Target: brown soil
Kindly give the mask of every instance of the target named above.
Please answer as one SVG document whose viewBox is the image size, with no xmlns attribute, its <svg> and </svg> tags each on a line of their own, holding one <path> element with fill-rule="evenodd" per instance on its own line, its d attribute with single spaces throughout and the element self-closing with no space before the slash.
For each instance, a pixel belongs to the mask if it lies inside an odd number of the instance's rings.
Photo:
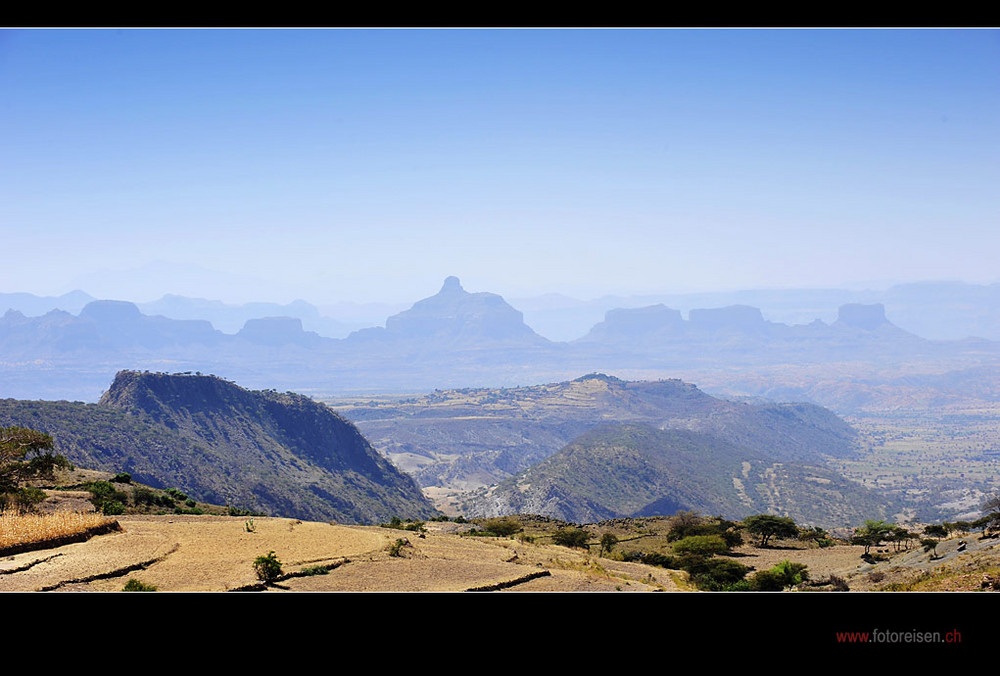
<svg viewBox="0 0 1000 676">
<path fill-rule="evenodd" d="M 175 516 L 117 516 L 122 530 L 80 542 L 0 558 L 0 591 L 120 591 L 131 577 L 162 591 L 226 591 L 258 585 L 252 561 L 273 550 L 288 574 L 316 566 L 332 566 L 328 574 L 287 578 L 268 588 L 268 592 L 293 591 L 326 592 L 335 591 L 463 591 L 482 587 L 501 588 L 503 592 L 660 591 L 690 591 L 684 573 L 597 557 L 582 550 L 496 538 L 462 537 L 457 532 L 466 528 L 450 522 L 429 522 L 427 534 L 376 527 L 348 526 L 265 517 L 253 518 L 253 533 L 246 529 L 247 517 Z M 746 544 L 735 560 L 762 571 L 785 559 L 806 564 L 811 580 L 820 581 L 836 575 L 848 581 L 852 591 L 881 590 L 917 583 L 920 591 L 978 591 L 983 571 L 1000 572 L 1000 541 L 966 537 L 967 550 L 958 552 L 958 537 L 941 542 L 935 560 L 918 547 L 905 552 L 874 551 L 885 560 L 872 564 L 861 560 L 862 547 L 842 545 L 824 549 L 807 548 L 797 543 L 763 550 Z M 395 557 L 389 553 L 391 544 L 404 540 Z"/>
<path fill-rule="evenodd" d="M 918 545 L 896 552 L 891 547 L 873 548 L 874 562 L 868 562 L 861 558 L 865 548 L 860 546 L 842 545 L 821 549 L 816 547 L 808 548 L 798 543 L 763 549 L 748 544 L 738 550 L 738 561 L 757 570 L 765 570 L 784 560 L 807 564 L 810 580 L 821 581 L 835 575 L 845 580 L 852 591 L 890 591 L 916 583 L 912 590 L 923 591 L 979 591 L 984 571 L 1000 571 L 1000 539 L 979 539 L 978 535 L 953 536 L 941 541 L 937 548 L 937 555 L 934 559 Z M 966 550 L 959 551 L 960 541 L 966 542 Z"/>
<path fill-rule="evenodd" d="M 652 567 L 594 558 L 579 550 L 490 538 L 465 538 L 445 531 L 454 524 L 420 537 L 417 533 L 374 527 L 344 526 L 277 518 L 254 518 L 254 532 L 247 532 L 245 518 L 209 516 L 118 516 L 122 531 L 47 550 L 22 553 L 0 559 L 0 591 L 120 591 L 131 577 L 162 591 L 226 591 L 257 584 L 252 561 L 273 550 L 288 574 L 312 566 L 341 564 L 326 574 L 281 580 L 271 591 L 459 591 L 535 577 L 504 591 L 587 591 L 682 590 L 684 578 L 678 573 Z M 387 548 L 399 538 L 407 541 L 396 556 L 391 556 Z M 542 570 L 551 573 L 540 578 L 530 575 Z"/>
</svg>

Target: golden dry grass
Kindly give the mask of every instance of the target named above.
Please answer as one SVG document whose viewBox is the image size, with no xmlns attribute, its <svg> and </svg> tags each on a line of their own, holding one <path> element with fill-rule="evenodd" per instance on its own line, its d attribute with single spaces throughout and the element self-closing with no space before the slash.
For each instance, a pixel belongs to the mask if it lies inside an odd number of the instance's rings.
<svg viewBox="0 0 1000 676">
<path fill-rule="evenodd" d="M 108 523 L 114 520 L 96 513 L 62 512 L 43 514 L 23 513 L 6 511 L 0 513 L 0 549 L 23 544 L 83 533 L 91 529 Z"/>
<path fill-rule="evenodd" d="M 79 543 L 17 554 L 0 559 L 0 591 L 121 591 L 131 576 L 164 592 L 221 592 L 257 584 L 253 563 L 255 558 L 274 550 L 285 572 L 292 574 L 317 565 L 337 564 L 326 574 L 284 579 L 270 591 L 319 592 L 455 592 L 527 580 L 504 590 L 516 592 L 563 591 L 642 591 L 687 589 L 672 572 L 640 564 L 597 559 L 581 550 L 495 538 L 466 538 L 443 528 L 452 524 L 429 524 L 426 535 L 368 526 L 344 526 L 269 517 L 256 518 L 254 532 L 245 531 L 243 518 L 190 515 L 158 516 L 124 515 L 116 519 L 122 529 Z M 402 536 L 409 541 L 400 556 L 391 556 L 386 548 Z"/>
</svg>

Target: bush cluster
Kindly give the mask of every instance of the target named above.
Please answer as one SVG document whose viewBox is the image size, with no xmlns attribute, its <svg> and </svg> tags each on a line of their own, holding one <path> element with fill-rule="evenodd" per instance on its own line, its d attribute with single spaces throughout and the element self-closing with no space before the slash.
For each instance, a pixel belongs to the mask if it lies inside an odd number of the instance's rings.
<svg viewBox="0 0 1000 676">
<path fill-rule="evenodd" d="M 143 583 L 135 578 L 130 578 L 128 582 L 124 585 L 123 591 L 130 592 L 146 592 L 157 591 L 157 587 Z"/>
<path fill-rule="evenodd" d="M 118 489 L 108 481 L 96 481 L 83 484 L 84 489 L 91 493 L 90 501 L 98 510 L 107 515 L 117 515 L 124 514 L 126 505 L 128 501 L 128 494 Z"/>
<path fill-rule="evenodd" d="M 589 535 L 586 531 L 577 527 L 569 526 L 558 529 L 552 537 L 555 544 L 572 548 L 582 548 L 587 546 Z"/>
<path fill-rule="evenodd" d="M 274 583 L 282 574 L 282 565 L 274 551 L 270 551 L 267 555 L 260 556 L 255 559 L 253 565 L 257 578 L 266 584 Z"/>
<path fill-rule="evenodd" d="M 408 519 L 404 522 L 399 516 L 393 516 L 388 523 L 380 523 L 380 527 L 401 530 L 422 532 L 426 532 L 425 523 L 424 521 L 415 521 Z"/>
</svg>

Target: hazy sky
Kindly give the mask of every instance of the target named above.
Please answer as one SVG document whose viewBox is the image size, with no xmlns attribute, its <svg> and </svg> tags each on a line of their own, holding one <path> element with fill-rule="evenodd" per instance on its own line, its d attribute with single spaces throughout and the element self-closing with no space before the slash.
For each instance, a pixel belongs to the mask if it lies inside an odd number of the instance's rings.
<svg viewBox="0 0 1000 676">
<path fill-rule="evenodd" d="M 0 30 L 0 291 L 57 294 L 79 287 L 95 295 L 148 301 L 170 291 L 231 301 L 412 301 L 435 292 L 446 275 L 458 275 L 467 289 L 514 297 L 555 291 L 587 299 L 607 294 L 850 284 L 948 278 L 980 283 L 1000 281 L 1000 31 L 980 30 Z"/>
</svg>

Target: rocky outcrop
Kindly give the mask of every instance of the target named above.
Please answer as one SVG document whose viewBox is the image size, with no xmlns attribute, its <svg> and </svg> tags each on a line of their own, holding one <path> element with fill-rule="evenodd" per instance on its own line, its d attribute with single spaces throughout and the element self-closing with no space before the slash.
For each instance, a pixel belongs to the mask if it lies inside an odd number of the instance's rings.
<svg viewBox="0 0 1000 676">
<path fill-rule="evenodd" d="M 684 329 L 685 323 L 680 312 L 660 304 L 640 308 L 628 309 L 614 309 L 606 312 L 604 321 L 594 326 L 588 334 L 582 338 L 580 342 L 604 341 L 609 342 L 629 341 L 640 335 L 676 334 Z"/>
</svg>

